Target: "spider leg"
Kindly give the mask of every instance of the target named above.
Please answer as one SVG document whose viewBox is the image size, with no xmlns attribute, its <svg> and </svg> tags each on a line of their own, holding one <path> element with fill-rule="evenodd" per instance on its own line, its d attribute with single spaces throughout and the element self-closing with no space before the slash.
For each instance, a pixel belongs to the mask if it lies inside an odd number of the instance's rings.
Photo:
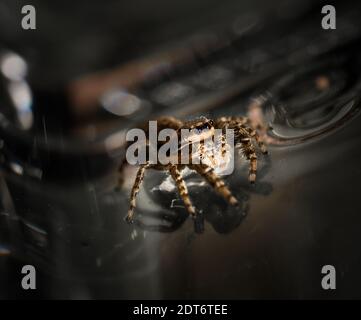
<svg viewBox="0 0 361 320">
<path fill-rule="evenodd" d="M 206 157 L 209 160 L 212 165 L 212 166 L 216 166 L 216 163 L 214 154 L 214 150 L 209 150 L 205 147 L 204 142 L 203 140 L 202 142 L 200 152 L 200 159 L 202 164 L 203 162 L 203 161 Z"/>
<path fill-rule="evenodd" d="M 226 149 L 226 139 L 224 135 L 222 135 L 221 138 L 221 147 L 222 157 L 224 157 L 224 154 L 225 156 L 227 150 Z"/>
<path fill-rule="evenodd" d="M 194 217 L 196 216 L 196 212 L 194 206 L 193 206 L 188 194 L 188 189 L 182 176 L 180 171 L 178 169 L 176 165 L 170 167 L 170 173 L 171 175 L 174 180 L 177 187 L 180 195 L 183 201 L 188 212 Z"/>
<path fill-rule="evenodd" d="M 216 126 L 217 127 L 222 127 L 220 128 L 227 126 L 232 126 L 232 124 L 238 124 L 242 125 L 247 123 L 249 118 L 240 116 L 239 117 L 233 116 L 229 116 L 231 117 L 221 117 L 215 120 Z"/>
<path fill-rule="evenodd" d="M 222 127 L 228 126 L 226 127 L 232 128 L 236 127 L 236 130 L 242 128 L 247 130 L 250 136 L 254 139 L 255 139 L 263 154 L 267 154 L 268 153 L 266 148 L 262 140 L 263 140 L 257 130 L 264 130 L 268 128 L 265 124 L 257 123 L 256 125 L 252 122 L 250 118 L 241 116 L 239 117 L 222 117 L 217 120 L 218 125 Z"/>
<path fill-rule="evenodd" d="M 164 128 L 170 128 L 176 130 L 179 128 L 183 125 L 183 122 L 180 120 L 173 117 L 169 117 L 160 117 L 156 119 L 157 121 L 157 125 L 159 129 L 160 130 Z"/>
<path fill-rule="evenodd" d="M 216 148 L 220 148 L 222 158 L 224 158 L 227 152 L 227 142 L 226 137 L 223 133 L 219 138 L 218 140 L 218 144 L 217 144 Z M 220 149 L 216 149 L 217 151 Z M 220 147 L 219 145 L 220 143 Z"/>
<path fill-rule="evenodd" d="M 201 140 L 199 143 L 199 151 L 200 155 L 199 155 L 201 163 L 205 158 L 206 156 L 206 151 L 204 143 L 204 140 Z"/>
<path fill-rule="evenodd" d="M 216 165 L 215 157 L 214 152 L 214 147 L 210 150 L 205 150 L 206 155 L 209 160 L 214 168 Z"/>
<path fill-rule="evenodd" d="M 251 142 L 251 138 L 249 137 L 245 137 L 247 138 L 243 138 L 240 140 L 241 144 L 241 150 L 245 157 L 250 161 L 249 174 L 249 182 L 254 183 L 256 179 L 257 167 L 257 156 L 253 146 Z"/>
<path fill-rule="evenodd" d="M 234 197 L 229 189 L 225 184 L 223 180 L 223 179 L 216 174 L 212 168 L 204 164 L 199 164 L 201 165 L 191 165 L 190 168 L 193 169 L 199 174 L 206 179 L 209 184 L 222 196 L 224 197 L 226 201 L 233 205 L 237 205 L 238 203 L 237 199 Z"/>
<path fill-rule="evenodd" d="M 260 149 L 263 154 L 267 154 L 268 152 L 265 145 L 264 144 L 260 136 L 257 131 L 251 128 L 249 128 L 248 131 L 251 138 L 255 139 Z"/>
<path fill-rule="evenodd" d="M 255 152 L 254 152 L 250 155 L 249 159 L 250 163 L 249 176 L 249 181 L 252 183 L 254 183 L 256 179 L 257 167 L 257 157 Z"/>
<path fill-rule="evenodd" d="M 139 191 L 140 187 L 141 184 L 144 178 L 144 174 L 146 169 L 147 169 L 149 165 L 148 163 L 146 164 L 141 166 L 138 170 L 134 184 L 131 191 L 130 200 L 130 205 L 127 216 L 126 217 L 126 221 L 129 223 L 133 223 L 134 210 L 136 206 L 136 197 Z"/>
</svg>

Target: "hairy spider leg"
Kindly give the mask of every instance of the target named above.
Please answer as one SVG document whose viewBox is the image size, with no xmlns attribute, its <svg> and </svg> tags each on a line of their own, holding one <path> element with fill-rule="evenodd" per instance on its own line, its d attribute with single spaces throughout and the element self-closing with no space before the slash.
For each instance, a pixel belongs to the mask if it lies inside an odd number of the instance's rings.
<svg viewBox="0 0 361 320">
<path fill-rule="evenodd" d="M 130 200 L 130 205 L 127 216 L 126 217 L 126 221 L 129 223 L 133 223 L 134 210 L 136 206 L 136 198 L 140 188 L 140 186 L 144 178 L 145 171 L 149 166 L 149 165 L 148 161 L 145 165 L 141 165 L 139 169 L 138 170 L 134 184 L 131 191 Z"/>
<path fill-rule="evenodd" d="M 248 131 L 249 136 L 254 139 L 261 150 L 261 151 L 263 154 L 267 154 L 268 152 L 265 145 L 262 140 L 262 139 L 256 130 L 251 127 L 242 126 Z"/>
<path fill-rule="evenodd" d="M 174 180 L 177 187 L 180 195 L 183 201 L 188 212 L 194 217 L 196 216 L 196 211 L 191 201 L 188 193 L 188 189 L 184 180 L 181 174 L 176 165 L 172 165 L 169 170 L 171 175 Z"/>
<path fill-rule="evenodd" d="M 224 157 L 227 151 L 226 146 L 227 146 L 226 139 L 225 135 L 223 133 L 223 136 L 222 134 L 220 138 L 221 142 L 221 149 L 222 157 Z"/>
<path fill-rule="evenodd" d="M 242 125 L 248 123 L 249 119 L 246 117 L 238 116 L 240 117 L 233 116 L 229 116 L 231 117 L 222 117 L 217 119 L 216 122 L 217 123 L 222 126 L 222 124 L 232 125 L 233 124 L 240 124 Z"/>
<path fill-rule="evenodd" d="M 238 116 L 240 117 L 236 117 L 232 116 L 234 117 L 221 117 L 218 121 L 222 123 L 228 123 L 231 128 L 234 124 L 238 127 L 242 127 L 246 128 L 246 123 L 249 127 L 247 129 L 249 133 L 250 136 L 254 139 L 255 139 L 263 154 L 267 154 L 268 153 L 266 148 L 263 142 L 263 140 L 256 130 L 257 129 L 263 130 L 268 127 L 267 126 L 263 126 L 259 124 L 255 127 L 250 118 L 246 117 Z"/>
<path fill-rule="evenodd" d="M 213 149 L 209 150 L 208 149 L 205 145 L 205 142 L 203 138 L 200 142 L 199 146 L 200 158 L 200 162 L 201 164 L 206 157 L 209 160 L 213 166 L 216 166 L 216 163 L 214 153 L 215 152 Z M 214 145 L 213 146 L 214 148 Z"/>
<path fill-rule="evenodd" d="M 229 189 L 225 184 L 222 178 L 218 176 L 212 168 L 204 164 L 199 164 L 201 165 L 191 165 L 190 168 L 194 170 L 203 177 L 204 177 L 207 181 L 220 195 L 224 197 L 226 201 L 233 205 L 237 205 L 238 203 L 237 199 L 234 197 Z"/>
<path fill-rule="evenodd" d="M 240 138 L 241 148 L 241 152 L 246 158 L 250 162 L 249 173 L 249 182 L 254 183 L 256 179 L 257 167 L 257 156 L 254 147 L 251 142 L 251 138 L 248 136 L 244 136 Z"/>
</svg>

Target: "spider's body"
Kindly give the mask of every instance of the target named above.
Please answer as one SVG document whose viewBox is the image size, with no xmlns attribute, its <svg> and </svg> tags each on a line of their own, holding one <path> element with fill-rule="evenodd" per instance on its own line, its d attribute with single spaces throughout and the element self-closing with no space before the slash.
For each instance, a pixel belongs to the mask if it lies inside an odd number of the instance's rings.
<svg viewBox="0 0 361 320">
<path fill-rule="evenodd" d="M 244 117 L 223 117 L 212 120 L 204 117 L 194 120 L 186 122 L 170 117 L 157 118 L 157 129 L 159 133 L 163 129 L 175 129 L 180 140 L 181 138 L 181 129 L 188 129 L 191 134 L 187 137 L 191 142 L 195 137 L 202 142 L 214 136 L 215 129 L 220 129 L 222 133 L 221 137 L 221 149 L 224 154 L 226 147 L 225 133 L 227 129 L 233 129 L 235 145 L 250 163 L 249 174 L 249 182 L 254 183 L 256 178 L 257 162 L 256 148 L 253 142 L 254 140 L 263 154 L 267 152 L 265 147 L 259 135 L 248 118 Z M 129 223 L 133 222 L 134 211 L 136 204 L 135 200 L 144 177 L 145 170 L 150 168 L 158 170 L 164 170 L 169 172 L 174 180 L 186 208 L 190 215 L 194 218 L 198 215 L 188 195 L 188 190 L 181 174 L 181 172 L 186 166 L 195 171 L 206 179 L 211 186 L 232 205 L 237 205 L 238 202 L 224 182 L 215 172 L 215 160 L 210 155 L 206 145 L 200 143 L 196 152 L 190 147 L 189 164 L 176 164 L 170 163 L 166 164 L 156 163 L 152 164 L 148 162 L 140 166 L 133 186 L 131 192 L 129 210 L 126 219 Z M 122 184 L 122 173 L 125 162 L 119 167 L 120 175 L 119 184 Z M 166 142 L 158 142 L 157 148 L 159 148 Z M 195 157 L 199 157 L 198 161 L 191 161 Z"/>
</svg>

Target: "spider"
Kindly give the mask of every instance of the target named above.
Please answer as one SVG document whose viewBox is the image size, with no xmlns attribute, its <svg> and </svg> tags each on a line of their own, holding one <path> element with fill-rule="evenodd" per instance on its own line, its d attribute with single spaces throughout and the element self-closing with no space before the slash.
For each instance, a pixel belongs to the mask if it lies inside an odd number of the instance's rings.
<svg viewBox="0 0 361 320">
<path fill-rule="evenodd" d="M 175 130 L 180 137 L 181 129 L 189 129 L 189 131 L 203 139 L 214 135 L 214 129 L 221 129 L 222 153 L 224 153 L 225 144 L 224 133 L 227 129 L 233 129 L 235 146 L 245 157 L 249 162 L 249 182 L 254 183 L 256 179 L 257 165 L 256 144 L 263 154 L 267 153 L 266 147 L 257 131 L 260 127 L 260 125 L 255 126 L 249 118 L 239 116 L 221 117 L 214 120 L 203 117 L 193 120 L 185 122 L 170 116 L 168 117 L 162 117 L 157 119 L 157 128 L 158 132 L 166 128 Z M 170 163 L 165 165 L 159 163 L 153 164 L 147 162 L 139 167 L 134 184 L 131 190 L 129 210 L 125 219 L 128 223 L 134 223 L 134 212 L 136 205 L 136 198 L 143 180 L 146 169 L 164 170 L 169 172 L 175 183 L 186 208 L 191 217 L 195 219 L 199 216 L 191 202 L 186 184 L 182 176 L 182 171 L 186 166 L 190 169 L 195 171 L 205 179 L 215 190 L 219 194 L 231 205 L 237 205 L 238 201 L 233 195 L 221 177 L 215 172 L 215 168 L 211 164 L 215 162 L 212 158 L 206 163 L 205 158 L 210 158 L 207 154 L 207 148 L 201 144 L 196 155 L 202 160 L 196 164 L 192 161 L 188 164 L 174 164 Z M 119 178 L 118 187 L 121 188 L 123 181 L 123 170 L 127 163 L 125 159 L 119 168 Z M 149 133 L 145 129 L 147 136 L 147 147 L 149 142 Z M 164 142 L 157 142 L 158 150 Z M 195 155 L 190 155 L 191 158 Z"/>
</svg>

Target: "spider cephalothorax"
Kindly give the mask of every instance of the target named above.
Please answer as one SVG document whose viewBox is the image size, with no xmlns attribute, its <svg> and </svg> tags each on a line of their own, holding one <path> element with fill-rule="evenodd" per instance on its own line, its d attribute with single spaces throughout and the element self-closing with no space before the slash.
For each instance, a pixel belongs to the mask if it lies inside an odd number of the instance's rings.
<svg viewBox="0 0 361 320">
<path fill-rule="evenodd" d="M 189 162 L 185 164 L 181 162 L 164 164 L 147 162 L 140 165 L 134 184 L 131 191 L 130 201 L 130 205 L 126 219 L 129 223 L 133 223 L 134 211 L 136 204 L 136 197 L 144 177 L 145 170 L 149 168 L 168 171 L 174 180 L 183 201 L 187 210 L 192 217 L 196 218 L 197 214 L 188 194 L 188 190 L 185 182 L 182 176 L 181 172 L 186 166 L 204 177 L 212 187 L 232 205 L 237 205 L 238 201 L 233 195 L 220 176 L 215 171 L 214 165 L 215 161 L 208 153 L 208 150 L 203 141 L 213 137 L 216 129 L 221 132 L 220 139 L 220 148 L 224 151 L 227 143 L 225 137 L 226 130 L 231 129 L 234 133 L 234 140 L 235 146 L 245 157 L 250 162 L 249 173 L 249 182 L 254 183 L 256 178 L 257 162 L 256 148 L 254 142 L 260 149 L 263 154 L 267 153 L 266 149 L 261 138 L 247 117 L 223 117 L 213 120 L 203 117 L 191 121 L 183 122 L 172 117 L 162 117 L 157 120 L 157 130 L 158 134 L 162 129 L 174 129 L 181 143 L 185 142 L 181 135 L 182 129 L 188 129 L 187 142 L 191 142 L 194 138 L 198 138 L 201 142 L 195 152 L 192 150 L 189 154 Z M 119 184 L 123 181 L 123 170 L 126 159 L 119 168 L 120 177 Z M 158 148 L 165 144 L 162 142 L 157 145 Z M 200 161 L 194 161 L 195 156 Z M 147 144 L 149 141 L 149 136 L 147 136 Z M 179 150 L 183 147 L 179 144 Z"/>
</svg>

